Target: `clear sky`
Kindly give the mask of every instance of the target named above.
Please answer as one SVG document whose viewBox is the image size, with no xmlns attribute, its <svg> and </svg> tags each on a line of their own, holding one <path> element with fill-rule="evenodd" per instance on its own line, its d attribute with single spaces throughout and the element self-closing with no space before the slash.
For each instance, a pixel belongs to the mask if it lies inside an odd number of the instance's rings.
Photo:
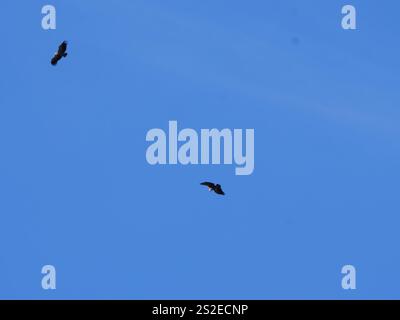
<svg viewBox="0 0 400 320">
<path fill-rule="evenodd" d="M 73 299 L 299 299 L 321 299 L 400 298 L 399 201 L 400 160 L 399 61 L 399 1 L 320 0 L 185 1 L 1 0 L 0 5 L 1 62 L 0 79 L 0 298 Z M 232 165 L 150 166 L 146 161 L 146 132 L 154 127 L 167 130 L 169 120 L 177 120 L 179 128 L 255 129 L 255 170 L 251 176 L 236 176 Z M 348 263 L 357 269 L 357 290 L 350 291 L 341 289 L 341 268 Z M 41 7 L 49 3 L 57 8 L 57 29 L 45 31 L 41 26 Z M 341 29 L 341 7 L 349 3 L 357 8 L 357 30 Z M 41 268 L 48 263 L 55 266 L 57 273 L 57 290 L 43 290 Z M 69 56 L 54 67 L 50 65 L 51 56 L 63 40 L 69 40 Z M 198 183 L 208 180 L 222 184 L 226 197 L 210 193 Z"/>
</svg>

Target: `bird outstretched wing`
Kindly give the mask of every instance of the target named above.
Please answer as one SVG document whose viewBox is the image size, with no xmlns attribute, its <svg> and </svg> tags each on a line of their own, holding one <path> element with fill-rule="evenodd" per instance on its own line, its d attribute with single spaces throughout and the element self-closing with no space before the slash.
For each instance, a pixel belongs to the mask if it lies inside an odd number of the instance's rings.
<svg viewBox="0 0 400 320">
<path fill-rule="evenodd" d="M 56 54 L 52 57 L 51 62 L 51 64 L 54 65 L 56 65 L 59 60 L 59 58 L 58 54 Z"/>
<path fill-rule="evenodd" d="M 63 41 L 60 45 L 58 49 L 58 54 L 60 55 L 62 55 L 66 52 L 67 48 L 67 41 Z"/>
<path fill-rule="evenodd" d="M 210 182 L 202 182 L 201 185 L 204 185 L 212 189 L 216 188 L 215 187 L 215 184 Z"/>
</svg>

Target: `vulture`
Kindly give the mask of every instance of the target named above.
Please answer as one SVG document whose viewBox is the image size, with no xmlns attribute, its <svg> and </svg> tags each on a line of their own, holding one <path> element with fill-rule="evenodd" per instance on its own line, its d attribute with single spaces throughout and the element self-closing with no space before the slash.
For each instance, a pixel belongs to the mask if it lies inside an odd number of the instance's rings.
<svg viewBox="0 0 400 320">
<path fill-rule="evenodd" d="M 225 195 L 221 187 L 221 185 L 212 183 L 210 182 L 202 182 L 201 185 L 204 185 L 208 187 L 209 191 L 213 191 L 217 194 L 221 195 Z"/>
<path fill-rule="evenodd" d="M 51 60 L 51 64 L 54 66 L 57 65 L 58 62 L 62 57 L 66 57 L 67 55 L 67 51 L 66 53 L 67 47 L 67 41 L 63 41 L 59 46 L 58 50 L 54 55 Z"/>
</svg>

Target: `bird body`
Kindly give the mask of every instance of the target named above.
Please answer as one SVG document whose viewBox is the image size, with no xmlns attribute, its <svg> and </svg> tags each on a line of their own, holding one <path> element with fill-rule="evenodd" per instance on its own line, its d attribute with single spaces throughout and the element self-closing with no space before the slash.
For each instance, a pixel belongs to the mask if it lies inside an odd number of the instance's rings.
<svg viewBox="0 0 400 320">
<path fill-rule="evenodd" d="M 222 189 L 220 184 L 216 184 L 209 182 L 202 182 L 201 185 L 204 185 L 208 187 L 209 191 L 213 191 L 217 194 L 221 195 L 225 195 L 225 194 Z"/>
<path fill-rule="evenodd" d="M 63 41 L 60 45 L 57 52 L 55 52 L 55 53 L 51 60 L 51 64 L 55 66 L 61 58 L 66 57 L 68 53 L 66 52 L 67 48 L 67 41 Z"/>
</svg>

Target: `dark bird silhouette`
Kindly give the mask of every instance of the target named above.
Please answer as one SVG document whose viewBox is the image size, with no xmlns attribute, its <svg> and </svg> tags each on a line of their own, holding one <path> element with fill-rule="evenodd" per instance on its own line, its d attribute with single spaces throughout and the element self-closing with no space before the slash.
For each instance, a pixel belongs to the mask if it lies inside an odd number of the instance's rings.
<svg viewBox="0 0 400 320">
<path fill-rule="evenodd" d="M 67 48 L 67 41 L 63 41 L 60 45 L 57 52 L 54 55 L 51 60 L 51 64 L 54 66 L 57 65 L 58 61 L 62 58 L 67 56 L 68 53 L 66 52 Z"/>
<path fill-rule="evenodd" d="M 204 185 L 208 187 L 209 191 L 213 191 L 218 194 L 221 195 L 225 195 L 225 194 L 222 189 L 220 185 L 219 184 L 215 184 L 210 182 L 202 182 L 201 185 Z"/>
</svg>

